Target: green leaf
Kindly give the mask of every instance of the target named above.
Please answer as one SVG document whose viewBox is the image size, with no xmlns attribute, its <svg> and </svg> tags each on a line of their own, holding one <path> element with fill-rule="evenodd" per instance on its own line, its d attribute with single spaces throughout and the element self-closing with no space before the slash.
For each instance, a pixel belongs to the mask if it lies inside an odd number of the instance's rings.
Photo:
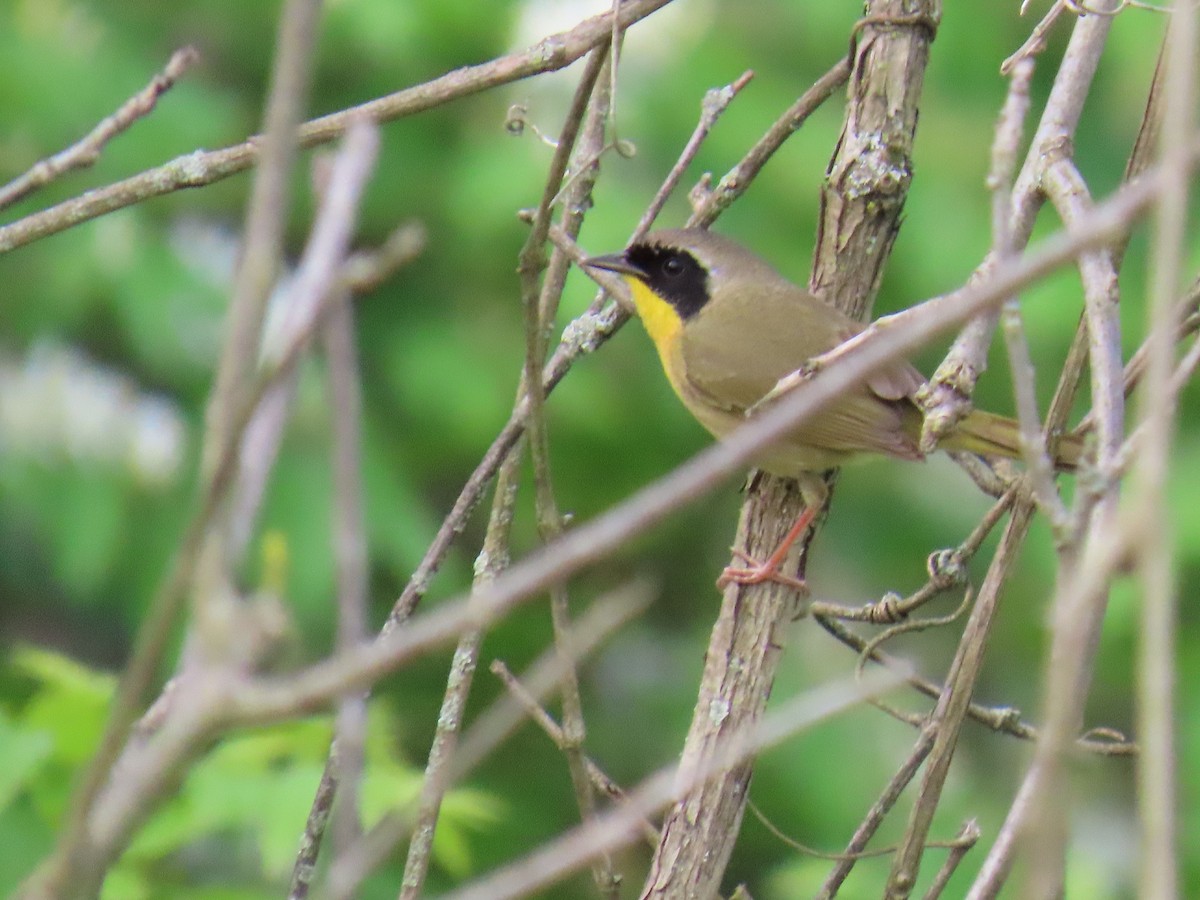
<svg viewBox="0 0 1200 900">
<path fill-rule="evenodd" d="M 115 688 L 115 678 L 95 672 L 57 653 L 30 647 L 21 647 L 14 651 L 12 659 L 14 669 L 40 682 L 40 687 L 24 708 L 20 717 L 23 727 L 43 730 L 52 740 L 56 758 L 69 765 L 79 765 L 90 758 L 102 732 L 109 702 Z"/>
<path fill-rule="evenodd" d="M 299 846 L 301 836 L 316 789 L 323 771 L 323 765 L 297 765 L 271 779 L 270 790 L 271 797 L 268 815 L 261 815 L 255 824 L 259 842 L 259 851 L 264 869 L 269 878 L 284 879 L 291 872 Z"/>
<path fill-rule="evenodd" d="M 118 865 L 108 872 L 100 894 L 101 900 L 148 900 L 152 897 L 151 886 L 146 876 L 142 871 L 135 867 L 124 865 Z"/>
<path fill-rule="evenodd" d="M 0 711 L 0 813 L 6 808 L 52 755 L 53 743 L 50 735 L 41 729 L 33 730 L 18 727 L 7 715 Z"/>
</svg>

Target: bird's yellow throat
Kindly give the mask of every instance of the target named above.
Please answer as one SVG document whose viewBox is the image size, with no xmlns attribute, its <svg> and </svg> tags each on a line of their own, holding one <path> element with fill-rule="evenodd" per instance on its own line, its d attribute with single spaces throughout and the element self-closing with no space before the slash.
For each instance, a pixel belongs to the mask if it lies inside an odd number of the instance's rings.
<svg viewBox="0 0 1200 900">
<path fill-rule="evenodd" d="M 683 322 L 677 311 L 672 306 L 653 291 L 642 280 L 630 275 L 624 275 L 624 279 L 628 285 L 639 316 L 645 329 L 653 341 L 665 365 L 666 360 L 665 356 L 681 329 Z"/>
</svg>

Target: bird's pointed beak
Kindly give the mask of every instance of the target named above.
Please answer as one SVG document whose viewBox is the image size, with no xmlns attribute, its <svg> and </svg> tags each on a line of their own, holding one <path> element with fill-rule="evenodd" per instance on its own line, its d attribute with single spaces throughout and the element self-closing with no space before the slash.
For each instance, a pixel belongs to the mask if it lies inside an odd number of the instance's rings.
<svg viewBox="0 0 1200 900">
<path fill-rule="evenodd" d="M 623 275 L 634 276 L 636 277 L 642 275 L 642 271 L 629 262 L 624 251 L 620 253 L 591 257 L 583 261 L 583 267 L 600 269 L 614 272 Z"/>
</svg>

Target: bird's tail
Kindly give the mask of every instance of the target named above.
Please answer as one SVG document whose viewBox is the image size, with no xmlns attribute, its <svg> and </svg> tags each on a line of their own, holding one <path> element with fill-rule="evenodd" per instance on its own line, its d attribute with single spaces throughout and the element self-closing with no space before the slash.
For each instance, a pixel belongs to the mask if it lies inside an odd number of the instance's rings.
<svg viewBox="0 0 1200 900">
<path fill-rule="evenodd" d="M 959 450 L 986 455 L 995 455 L 1019 459 L 1021 454 L 1018 422 L 1012 419 L 982 411 L 975 410 L 959 423 L 956 429 L 944 438 L 939 445 L 942 449 Z M 1064 435 L 1058 442 L 1054 464 L 1058 471 L 1075 472 L 1083 453 L 1083 439 L 1077 435 Z"/>
</svg>

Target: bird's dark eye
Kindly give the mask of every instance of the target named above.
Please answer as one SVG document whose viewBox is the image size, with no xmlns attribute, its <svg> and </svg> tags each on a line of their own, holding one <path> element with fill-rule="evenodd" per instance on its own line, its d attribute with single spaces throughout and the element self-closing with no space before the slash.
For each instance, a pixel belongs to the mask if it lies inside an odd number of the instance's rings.
<svg viewBox="0 0 1200 900">
<path fill-rule="evenodd" d="M 678 277 L 684 273 L 685 267 L 679 258 L 675 256 L 670 256 L 665 259 L 662 264 L 662 273 L 669 277 Z"/>
</svg>

